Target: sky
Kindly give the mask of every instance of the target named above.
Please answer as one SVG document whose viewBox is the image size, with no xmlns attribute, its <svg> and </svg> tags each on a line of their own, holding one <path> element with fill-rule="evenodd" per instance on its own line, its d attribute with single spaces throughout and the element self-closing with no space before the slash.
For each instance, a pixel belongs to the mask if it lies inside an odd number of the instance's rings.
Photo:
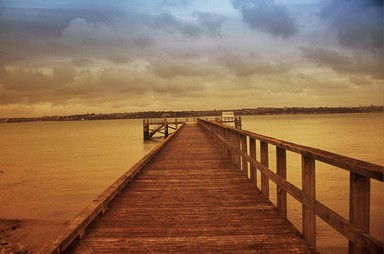
<svg viewBox="0 0 384 254">
<path fill-rule="evenodd" d="M 233 109 L 264 107 L 297 107 L 384 105 L 383 0 L 123 0 L 0 0 L 0 117 L 32 117 L 36 116 L 145 111 Z"/>
</svg>

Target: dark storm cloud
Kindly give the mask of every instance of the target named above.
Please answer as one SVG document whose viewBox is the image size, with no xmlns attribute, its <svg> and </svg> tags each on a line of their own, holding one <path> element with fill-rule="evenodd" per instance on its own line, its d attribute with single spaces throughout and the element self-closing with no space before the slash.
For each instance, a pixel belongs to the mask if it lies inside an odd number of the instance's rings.
<svg viewBox="0 0 384 254">
<path fill-rule="evenodd" d="M 294 19 L 289 13 L 286 7 L 282 5 L 276 3 L 272 0 L 265 1 L 241 0 L 233 0 L 232 3 L 235 9 L 239 10 L 241 12 L 244 22 L 252 29 L 258 30 L 269 33 L 275 36 L 279 36 L 285 38 L 291 37 L 298 33 L 298 29 L 296 23 Z"/>
<path fill-rule="evenodd" d="M 213 38 L 220 37 L 221 29 L 225 19 L 223 15 L 205 12 L 191 12 L 188 18 L 177 16 L 170 12 L 165 12 L 161 9 L 153 11 L 140 5 L 125 4 L 123 8 L 119 7 L 120 2 L 112 1 L 102 5 L 98 2 L 90 4 L 86 1 L 63 1 L 59 6 L 45 3 L 42 8 L 36 8 L 38 1 L 35 0 L 30 8 L 14 5 L 0 8 L 0 64 L 13 64 L 46 57 L 101 58 L 115 62 L 129 62 L 111 56 L 110 48 L 114 47 L 112 54 L 116 55 L 139 54 L 142 49 L 154 46 L 164 38 L 168 39 L 170 36 L 180 38 L 186 37 L 197 39 L 204 37 Z"/>
<path fill-rule="evenodd" d="M 215 14 L 204 12 L 198 12 L 194 15 L 197 16 L 198 20 L 199 23 L 209 36 L 214 37 L 220 37 L 221 35 L 221 28 L 226 18 L 222 15 Z"/>
<path fill-rule="evenodd" d="M 39 71 L 27 69 L 20 69 L 11 71 L 7 70 L 1 73 L 0 80 L 0 89 L 1 105 L 4 105 L 18 103 L 34 103 L 50 101 L 61 101 L 63 96 L 62 91 L 63 88 L 73 83 L 75 78 L 76 73 L 75 69 L 68 67 L 63 67 L 61 68 L 56 68 L 49 74 Z"/>
<path fill-rule="evenodd" d="M 74 57 L 73 59 L 72 57 L 71 63 L 73 66 L 78 67 L 83 67 L 87 65 L 92 63 L 92 60 L 88 58 L 84 57 Z"/>
<path fill-rule="evenodd" d="M 379 49 L 383 49 L 383 34 L 384 30 L 383 15 L 383 0 L 350 0 L 346 1 L 334 0 L 330 0 L 323 8 L 320 14 L 322 19 L 329 21 L 331 29 L 336 31 L 340 44 L 345 47 L 355 49 L 360 49 L 372 51 Z"/>
<path fill-rule="evenodd" d="M 0 8 L 0 28 L 1 34 L 7 33 L 7 35 L 16 35 L 23 36 L 27 38 L 34 37 L 58 36 L 63 29 L 69 25 L 70 21 L 75 19 L 80 18 L 92 23 L 101 22 L 106 23 L 113 22 L 116 17 L 123 15 L 121 11 L 113 8 L 112 6 L 105 6 L 101 9 L 96 4 L 82 6 L 80 5 L 71 4 L 60 8 L 55 7 L 39 8 L 38 5 L 31 8 Z"/>
<path fill-rule="evenodd" d="M 161 29 L 168 33 L 168 32 L 172 32 L 172 31 L 181 33 L 182 35 L 186 35 L 192 37 L 197 37 L 201 35 L 203 31 L 201 27 L 196 24 L 182 21 L 183 20 L 179 19 L 170 13 L 162 13 L 162 14 L 154 16 L 151 23 L 150 24 L 151 27 L 155 27 L 159 29 Z"/>
<path fill-rule="evenodd" d="M 125 99 L 133 97 L 138 100 L 147 93 L 154 95 L 169 94 L 177 96 L 182 94 L 187 96 L 205 89 L 204 84 L 197 78 L 193 76 L 193 72 L 197 73 L 204 70 L 197 70 L 193 71 L 181 68 L 177 69 L 178 75 L 171 74 L 172 65 L 168 70 L 161 70 L 161 75 L 155 75 L 151 72 L 147 71 L 134 70 L 127 68 L 106 68 L 98 71 L 80 70 L 67 66 L 63 66 L 55 69 L 50 73 L 46 73 L 42 71 L 27 69 L 23 69 L 7 70 L 3 67 L 0 68 L 0 106 L 3 105 L 23 103 L 51 103 L 55 104 L 66 103 L 73 100 L 80 100 L 84 101 L 101 100 L 107 96 L 119 96 L 126 95 Z"/>
<path fill-rule="evenodd" d="M 314 62 L 319 66 L 326 67 L 330 68 L 336 72 L 344 74 L 354 75 L 358 74 L 367 75 L 375 79 L 384 79 L 384 64 L 382 59 L 384 59 L 384 55 L 382 51 L 374 55 L 370 54 L 362 54 L 354 53 L 349 55 L 333 49 L 329 49 L 308 47 L 303 47 L 300 48 L 304 55 L 306 57 Z"/>
<path fill-rule="evenodd" d="M 300 48 L 306 57 L 312 60 L 321 66 L 331 66 L 331 68 L 337 71 L 347 72 L 351 72 L 355 71 L 354 61 L 353 57 L 345 55 L 335 50 L 331 49 L 318 48 L 304 47 Z"/>
<path fill-rule="evenodd" d="M 108 56 L 108 60 L 109 60 L 113 63 L 118 64 L 122 64 L 127 63 L 132 61 L 133 60 L 129 57 L 125 55 L 114 54 L 109 57 Z"/>
<path fill-rule="evenodd" d="M 152 61 L 149 67 L 149 70 L 160 77 L 167 79 L 171 79 L 177 77 L 202 77 L 212 75 L 220 75 L 212 66 L 204 66 L 203 64 L 189 60 L 184 60 L 166 59 L 164 58 L 162 59 Z"/>
<path fill-rule="evenodd" d="M 160 29 L 168 33 L 171 32 L 177 32 L 184 35 L 197 38 L 203 36 L 215 37 L 220 36 L 220 31 L 223 23 L 225 19 L 223 16 L 209 13 L 204 13 L 200 12 L 195 14 L 197 20 L 191 21 L 185 21 L 181 19 L 170 13 L 162 13 L 158 15 L 148 16 L 148 17 L 151 22 L 147 23 L 150 27 Z"/>
<path fill-rule="evenodd" d="M 108 5 L 102 9 L 96 4 L 86 4 L 82 1 L 77 2 L 63 1 L 60 6 L 47 3 L 39 3 L 39 1 L 32 1 L 25 3 L 27 6 L 19 6 L 12 1 L 7 7 L 0 7 L 0 51 L 7 52 L 7 55 L 3 54 L 0 55 L 0 62 L 7 63 L 13 63 L 41 57 L 47 55 L 60 55 L 61 53 L 68 56 L 68 48 L 64 47 L 69 44 L 59 40 L 63 32 L 74 20 L 82 20 L 89 23 L 96 24 L 106 24 L 113 26 L 117 17 L 122 16 L 122 12 Z M 77 45 L 78 48 L 85 45 Z"/>
<path fill-rule="evenodd" d="M 225 67 L 230 71 L 234 73 L 238 77 L 247 77 L 253 75 L 277 75 L 285 73 L 291 69 L 286 64 L 280 63 L 272 63 L 266 62 L 261 60 L 256 57 L 231 54 L 227 54 L 219 57 L 216 60 L 217 63 Z"/>
<path fill-rule="evenodd" d="M 328 28 L 328 33 L 330 37 L 335 34 L 340 48 L 331 49 L 322 47 L 309 47 L 305 46 L 300 48 L 304 56 L 314 62 L 319 66 L 329 68 L 340 74 L 349 76 L 350 80 L 362 80 L 365 76 L 374 79 L 380 80 L 384 79 L 384 65 L 383 61 L 384 57 L 383 44 L 383 0 L 352 0 L 346 1 L 330 0 L 324 3 L 320 12 L 320 19 Z M 363 75 L 362 78 L 356 78 L 356 75 Z M 372 82 L 360 82 L 367 84 Z M 355 84 L 359 82 L 351 82 Z"/>
<path fill-rule="evenodd" d="M 132 45 L 136 47 L 143 48 L 149 47 L 155 45 L 153 44 L 157 44 L 156 43 L 154 39 L 146 35 L 140 35 L 136 37 L 133 37 L 132 40 Z"/>
</svg>

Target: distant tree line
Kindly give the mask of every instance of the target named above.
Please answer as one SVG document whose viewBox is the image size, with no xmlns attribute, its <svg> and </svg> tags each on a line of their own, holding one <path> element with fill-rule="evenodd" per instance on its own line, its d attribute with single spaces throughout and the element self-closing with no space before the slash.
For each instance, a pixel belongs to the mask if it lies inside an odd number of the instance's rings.
<svg viewBox="0 0 384 254">
<path fill-rule="evenodd" d="M 20 118 L 1 118 L 0 123 L 30 122 L 37 121 L 71 121 L 94 120 L 126 119 L 166 118 L 202 117 L 207 116 L 220 116 L 223 111 L 233 111 L 237 115 L 272 115 L 295 114 L 324 114 L 347 113 L 384 113 L 384 106 L 378 106 L 372 105 L 370 106 L 348 107 L 286 107 L 282 108 L 268 107 L 251 108 L 220 110 L 206 110 L 196 111 L 192 110 L 188 111 L 154 111 L 122 113 L 97 114 L 93 113 L 81 114 L 62 116 L 47 116 L 31 118 L 24 117 Z"/>
</svg>

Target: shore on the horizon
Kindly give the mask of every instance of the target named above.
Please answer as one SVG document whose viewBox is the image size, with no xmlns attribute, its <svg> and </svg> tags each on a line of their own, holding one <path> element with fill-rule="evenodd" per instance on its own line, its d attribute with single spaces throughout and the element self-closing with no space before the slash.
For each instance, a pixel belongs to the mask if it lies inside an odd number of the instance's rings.
<svg viewBox="0 0 384 254">
<path fill-rule="evenodd" d="M 22 117 L 0 118 L 0 123 L 32 122 L 41 121 L 71 121 L 94 120 L 132 119 L 157 118 L 185 118 L 194 117 L 215 116 L 219 116 L 222 112 L 231 111 L 236 115 L 240 116 L 245 115 L 284 115 L 307 114 L 327 114 L 350 113 L 384 113 L 384 106 L 369 105 L 371 106 L 345 107 L 285 107 L 281 108 L 269 107 L 247 108 L 240 109 L 212 110 L 203 110 L 197 111 L 193 110 L 185 111 L 151 111 L 135 112 L 113 113 L 92 113 L 58 116 L 28 117 Z"/>
</svg>

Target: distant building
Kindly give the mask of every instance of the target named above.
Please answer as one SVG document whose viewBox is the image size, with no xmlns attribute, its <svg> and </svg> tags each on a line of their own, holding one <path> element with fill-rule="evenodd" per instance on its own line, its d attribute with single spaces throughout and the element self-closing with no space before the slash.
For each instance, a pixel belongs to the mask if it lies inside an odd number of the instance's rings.
<svg viewBox="0 0 384 254">
<path fill-rule="evenodd" d="M 237 117 L 235 116 L 233 111 L 228 111 L 226 112 L 222 112 L 221 121 L 219 121 L 223 124 L 227 125 L 231 125 L 236 128 L 241 129 L 242 126 L 241 121 L 241 117 Z"/>
<path fill-rule="evenodd" d="M 234 113 L 233 111 L 229 112 L 230 111 L 226 112 L 222 112 L 222 122 L 233 122 L 235 118 Z"/>
</svg>

